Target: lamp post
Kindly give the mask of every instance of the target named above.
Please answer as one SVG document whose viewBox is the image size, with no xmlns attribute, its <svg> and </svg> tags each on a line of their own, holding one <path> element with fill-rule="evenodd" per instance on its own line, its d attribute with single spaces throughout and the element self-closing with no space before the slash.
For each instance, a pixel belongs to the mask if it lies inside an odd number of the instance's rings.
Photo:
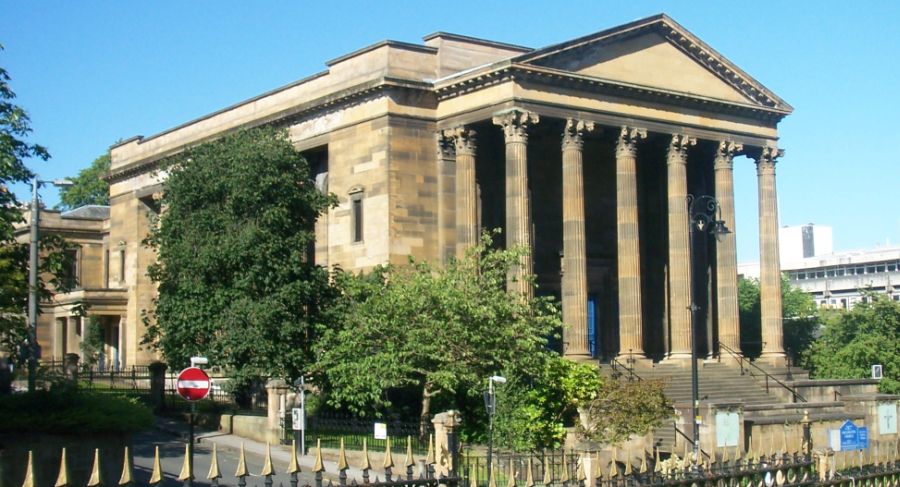
<svg viewBox="0 0 900 487">
<path fill-rule="evenodd" d="M 493 418 L 494 416 L 496 403 L 494 387 L 494 383 L 502 384 L 507 382 L 507 378 L 496 375 L 489 378 L 489 387 L 485 397 L 485 403 L 489 418 L 489 433 L 487 451 L 487 485 L 490 485 L 493 468 L 492 462 L 493 450 Z"/>
<path fill-rule="evenodd" d="M 34 392 L 36 385 L 36 379 L 37 361 L 39 353 L 39 347 L 37 341 L 38 283 L 39 222 L 40 205 L 39 188 L 42 184 L 49 183 L 59 187 L 67 187 L 73 184 L 71 180 L 59 179 L 50 181 L 42 180 L 35 176 L 32 180 L 32 196 L 30 222 L 30 250 L 29 273 L 28 318 L 28 341 L 26 350 L 28 355 L 28 392 Z"/>
<path fill-rule="evenodd" d="M 717 201 L 714 197 L 707 195 L 696 197 L 688 194 L 687 199 L 689 218 L 689 249 L 692 268 L 694 267 L 694 232 L 717 236 L 730 233 L 721 217 L 721 210 Z M 700 308 L 697 304 L 696 288 L 692 279 L 691 286 L 691 303 L 689 307 L 691 314 L 691 381 L 693 425 L 692 430 L 693 448 L 692 448 L 694 459 L 698 459 L 699 451 L 699 427 L 700 423 L 699 402 L 699 384 L 697 358 L 697 325 Z M 704 269 L 704 282 L 706 281 Z"/>
</svg>

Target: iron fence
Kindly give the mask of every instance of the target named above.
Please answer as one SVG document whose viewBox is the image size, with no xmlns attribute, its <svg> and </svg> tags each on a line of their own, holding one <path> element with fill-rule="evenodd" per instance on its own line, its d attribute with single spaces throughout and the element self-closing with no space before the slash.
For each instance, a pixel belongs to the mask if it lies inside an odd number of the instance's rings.
<svg viewBox="0 0 900 487">
<path fill-rule="evenodd" d="M 793 487 L 797 486 L 896 487 L 900 481 L 900 462 L 896 448 L 883 448 L 854 465 L 838 465 L 831 450 L 821 450 L 806 454 L 773 453 L 768 455 L 750 454 L 732 459 L 714 454 L 706 461 L 697 462 L 673 456 L 664 460 L 644 455 L 638 464 L 632 464 L 630 455 L 623 461 L 613 456 L 608 462 L 601 462 L 599 453 L 566 451 L 546 452 L 532 455 L 500 454 L 498 464 L 507 463 L 506 468 L 496 468 L 489 486 L 604 487 Z M 471 473 L 471 457 L 464 457 L 462 475 L 458 477 L 451 461 L 453 453 L 430 448 L 426 457 L 417 459 L 409 452 L 400 465 L 384 464 L 383 472 L 375 473 L 367 454 L 360 461 L 360 478 L 350 480 L 347 471 L 351 469 L 344 450 L 340 449 L 336 472 L 326 472 L 319 446 L 310 453 L 315 455 L 313 485 L 323 487 L 326 473 L 340 485 L 369 485 L 375 487 L 475 487 L 482 484 Z M 212 466 L 205 478 L 211 486 L 232 485 L 246 487 L 250 473 L 242 450 L 233 482 L 226 485 L 213 448 Z M 137 486 L 133 471 L 133 460 L 126 446 L 116 486 Z M 46 481 L 46 487 L 81 487 L 80 483 L 71 483 L 64 449 L 58 458 L 59 472 L 55 485 Z M 29 452 L 27 464 L 20 471 L 21 487 L 45 487 L 35 481 L 33 455 Z M 178 480 L 191 487 L 196 480 L 186 447 Z M 276 469 L 268 449 L 262 470 L 257 476 L 268 487 L 272 486 Z M 99 466 L 100 451 L 96 450 L 88 486 L 109 484 Z M 299 465 L 296 448 L 291 448 L 291 458 L 286 470 L 292 487 L 298 487 Z M 157 446 L 148 485 L 158 486 L 163 480 L 159 450 Z M 413 472 L 416 465 L 422 466 L 418 473 Z"/>
<path fill-rule="evenodd" d="M 386 427 L 386 434 L 395 440 L 391 442 L 391 450 L 398 453 L 406 452 L 408 442 L 415 454 L 426 454 L 428 447 L 428 437 L 434 433 L 433 426 L 429 421 L 423 430 L 418 422 L 409 422 L 371 418 L 362 418 L 346 415 L 319 415 L 308 417 L 306 421 L 306 440 L 308 444 L 320 440 L 323 448 L 339 448 L 342 438 L 348 450 L 362 450 L 364 439 L 369 449 L 383 451 L 387 448 L 386 439 L 377 439 L 374 435 L 374 423 L 384 423 Z M 294 437 L 291 428 L 291 418 L 288 411 L 284 421 L 284 430 L 283 441 L 288 442 Z"/>
<path fill-rule="evenodd" d="M 344 449 L 340 450 L 336 472 L 326 472 L 320 446 L 312 452 L 315 456 L 314 465 L 310 472 L 313 476 L 312 484 L 307 483 L 302 487 L 325 487 L 325 475 L 336 479 L 339 486 L 364 485 L 375 487 L 459 487 L 460 481 L 453 470 L 440 467 L 448 464 L 449 452 L 436 455 L 432 446 L 426 457 L 417 459 L 408 453 L 401 466 L 390 462 L 377 472 L 372 468 L 370 460 L 366 454 L 359 469 L 361 476 L 351 480 L 348 475 L 350 468 Z M 27 487 L 71 487 L 113 485 L 137 487 L 142 484 L 137 481 L 134 474 L 134 461 L 129 447 L 124 447 L 124 452 L 115 452 L 122 458 L 121 469 L 117 469 L 111 477 L 101 466 L 99 449 L 95 450 L 89 478 L 76 483 L 72 481 L 69 464 L 66 459 L 66 448 L 62 449 L 57 459 L 59 466 L 55 484 L 46 478 L 42 484 L 35 476 L 34 453 L 29 450 L 27 464 L 22 467 L 19 486 Z M 263 467 L 258 475 L 251 473 L 246 461 L 244 451 L 241 446 L 237 469 L 233 476 L 233 486 L 244 487 L 248 486 L 247 477 L 261 478 L 264 487 L 273 487 L 273 477 L 278 470 L 289 474 L 291 487 L 298 487 L 300 467 L 296 448 L 292 448 L 290 461 L 285 470 L 275 467 L 270 449 L 267 449 Z M 190 450 L 185 446 L 181 469 L 177 479 L 186 487 L 191 487 L 199 482 L 190 459 Z M 210 468 L 205 477 L 205 484 L 213 486 L 225 486 L 224 477 L 220 468 L 216 449 L 213 448 Z M 146 485 L 157 487 L 166 483 L 158 445 L 155 449 L 152 471 Z M 423 467 L 417 474 L 413 471 L 416 464 Z M 328 487 L 334 486 L 333 480 L 327 480 Z"/>
</svg>

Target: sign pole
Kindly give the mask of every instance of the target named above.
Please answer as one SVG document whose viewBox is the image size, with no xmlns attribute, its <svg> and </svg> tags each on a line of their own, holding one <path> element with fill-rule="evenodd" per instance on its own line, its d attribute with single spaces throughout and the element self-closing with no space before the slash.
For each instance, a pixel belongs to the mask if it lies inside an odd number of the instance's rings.
<svg viewBox="0 0 900 487">
<path fill-rule="evenodd" d="M 305 377 L 301 374 L 300 381 L 301 386 L 300 389 L 301 401 L 302 427 L 300 431 L 300 454 L 301 456 L 305 455 L 305 440 L 306 420 L 305 397 Z"/>
<path fill-rule="evenodd" d="M 196 411 L 196 402 L 191 402 L 191 410 L 189 420 L 189 460 L 189 470 L 192 475 L 185 483 L 190 487 L 193 485 L 194 450 L 195 434 L 194 427 Z"/>
</svg>

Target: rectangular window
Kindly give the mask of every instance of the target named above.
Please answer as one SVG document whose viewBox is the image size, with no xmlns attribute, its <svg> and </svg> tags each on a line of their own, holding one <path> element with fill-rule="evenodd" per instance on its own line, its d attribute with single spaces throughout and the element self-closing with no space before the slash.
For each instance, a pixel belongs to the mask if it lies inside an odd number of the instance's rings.
<svg viewBox="0 0 900 487">
<path fill-rule="evenodd" d="M 61 277 L 64 285 L 65 286 L 70 289 L 74 289 L 78 283 L 78 249 L 66 249 L 64 253 L 65 259 L 64 266 Z"/>
<path fill-rule="evenodd" d="M 845 271 L 842 267 L 841 269 L 837 269 L 836 274 L 838 276 L 843 276 L 845 275 Z"/>
<path fill-rule="evenodd" d="M 824 271 L 817 271 L 816 274 L 816 278 L 824 278 L 825 276 L 825 275 Z"/>
<path fill-rule="evenodd" d="M 363 241 L 363 214 L 362 197 L 356 196 L 351 200 L 352 210 L 352 243 L 358 243 Z"/>
<path fill-rule="evenodd" d="M 873 266 L 869 266 L 867 267 L 866 268 L 866 273 L 870 274 L 875 273 L 875 267 Z"/>
<path fill-rule="evenodd" d="M 881 273 L 885 272 L 885 266 L 883 265 L 878 265 L 876 268 L 876 272 Z"/>
<path fill-rule="evenodd" d="M 110 253 L 108 249 L 104 250 L 103 273 L 103 288 L 109 288 L 109 281 L 110 259 Z"/>
<path fill-rule="evenodd" d="M 835 277 L 835 272 L 834 270 L 830 270 L 828 271 L 827 272 L 827 276 L 830 277 Z"/>
<path fill-rule="evenodd" d="M 887 267 L 888 272 L 893 272 L 897 270 L 896 264 L 889 264 Z"/>
<path fill-rule="evenodd" d="M 119 274 L 118 278 L 120 285 L 124 285 L 125 281 L 125 264 L 126 252 L 124 248 L 119 251 Z"/>
</svg>

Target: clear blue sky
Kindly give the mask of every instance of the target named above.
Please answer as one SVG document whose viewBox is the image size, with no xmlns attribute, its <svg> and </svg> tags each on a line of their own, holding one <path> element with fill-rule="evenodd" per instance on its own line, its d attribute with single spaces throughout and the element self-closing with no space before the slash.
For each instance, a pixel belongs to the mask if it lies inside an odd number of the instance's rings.
<svg viewBox="0 0 900 487">
<path fill-rule="evenodd" d="M 33 141 L 47 146 L 54 158 L 45 163 L 36 161 L 31 165 L 44 179 L 74 175 L 117 140 L 139 134 L 150 135 L 322 70 L 326 61 L 385 38 L 418 43 L 427 33 L 446 31 L 538 48 L 664 11 L 794 106 L 796 112 L 780 124 L 781 145 L 788 152 L 777 168 L 781 225 L 813 223 L 833 226 L 836 251 L 900 242 L 900 164 L 897 154 L 900 137 L 900 60 L 900 2 L 795 1 L 755 2 L 547 1 L 374 1 L 292 2 L 202 1 L 0 1 L 0 65 L 9 70 L 19 103 L 32 115 Z M 756 170 L 749 160 L 736 161 L 737 228 L 739 261 L 757 260 Z M 49 205 L 58 201 L 53 189 L 42 190 Z M 27 188 L 18 193 L 27 198 Z"/>
</svg>

